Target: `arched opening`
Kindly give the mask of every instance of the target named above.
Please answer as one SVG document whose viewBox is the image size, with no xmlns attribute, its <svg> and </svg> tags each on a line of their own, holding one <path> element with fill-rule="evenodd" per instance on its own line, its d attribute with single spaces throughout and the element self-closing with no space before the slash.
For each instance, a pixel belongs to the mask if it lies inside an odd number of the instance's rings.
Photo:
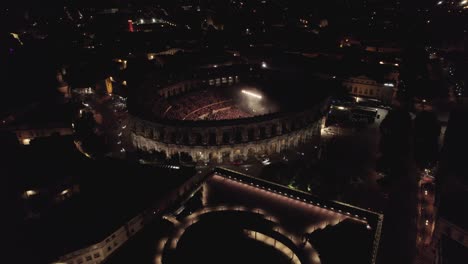
<svg viewBox="0 0 468 264">
<path fill-rule="evenodd" d="M 243 159 L 243 157 L 242 153 L 240 149 L 236 149 L 233 154 L 234 155 L 234 159 L 237 160 Z"/>
<path fill-rule="evenodd" d="M 175 132 L 171 132 L 170 135 L 170 143 L 176 143 L 177 137 L 177 133 Z"/>
<path fill-rule="evenodd" d="M 180 161 L 183 162 L 189 163 L 194 161 L 193 160 L 190 154 L 186 152 L 181 152 L 180 155 Z"/>
<path fill-rule="evenodd" d="M 156 160 L 159 161 L 165 161 L 167 157 L 167 156 L 166 152 L 163 150 L 159 151 L 156 151 L 154 155 Z"/>
<path fill-rule="evenodd" d="M 248 129 L 248 139 L 249 141 L 253 141 L 254 139 L 254 130 L 255 129 L 252 128 Z"/>
<path fill-rule="evenodd" d="M 182 141 L 184 145 L 188 145 L 190 143 L 189 138 L 189 137 L 188 133 L 183 133 L 183 136 Z"/>
<path fill-rule="evenodd" d="M 216 145 L 217 141 L 216 143 L 216 133 L 212 132 L 210 132 L 209 135 L 209 145 Z"/>
<path fill-rule="evenodd" d="M 194 136 L 195 140 L 195 144 L 197 145 L 201 145 L 202 143 L 202 135 L 199 133 L 195 133 Z"/>
<path fill-rule="evenodd" d="M 282 123 L 282 129 L 283 133 L 285 133 L 289 132 L 289 130 L 286 123 Z"/>
<path fill-rule="evenodd" d="M 290 130 L 292 131 L 296 130 L 297 126 L 295 121 L 292 121 L 291 123 Z"/>
<path fill-rule="evenodd" d="M 229 151 L 223 151 L 222 154 L 222 161 L 228 163 L 226 162 L 230 162 L 230 160 L 231 152 Z"/>
<path fill-rule="evenodd" d="M 278 134 L 277 127 L 278 129 L 277 124 L 276 126 L 275 124 L 271 126 L 271 135 L 274 136 Z"/>
<path fill-rule="evenodd" d="M 170 161 L 175 163 L 179 163 L 180 159 L 180 154 L 177 152 L 176 152 L 172 154 L 169 158 Z"/>
<path fill-rule="evenodd" d="M 152 139 L 154 135 L 153 134 L 153 130 L 149 128 L 148 128 L 145 134 L 146 134 L 146 137 Z"/>
<path fill-rule="evenodd" d="M 265 139 L 266 137 L 266 128 L 264 127 L 260 127 L 260 137 L 261 139 Z"/>
<path fill-rule="evenodd" d="M 242 142 L 242 130 L 240 129 L 236 129 L 235 136 L 235 142 L 238 143 Z"/>
<path fill-rule="evenodd" d="M 229 144 L 230 142 L 229 143 L 230 139 L 230 135 L 229 132 L 223 132 L 222 142 L 225 144 Z"/>
<path fill-rule="evenodd" d="M 270 152 L 269 150 L 270 154 L 276 153 L 277 148 L 277 144 L 276 143 L 272 143 L 270 146 Z"/>
</svg>

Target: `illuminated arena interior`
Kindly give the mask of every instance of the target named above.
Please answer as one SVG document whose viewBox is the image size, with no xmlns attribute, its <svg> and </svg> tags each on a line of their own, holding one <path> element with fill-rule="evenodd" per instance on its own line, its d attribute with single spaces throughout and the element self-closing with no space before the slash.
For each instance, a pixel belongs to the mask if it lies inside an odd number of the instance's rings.
<svg viewBox="0 0 468 264">
<path fill-rule="evenodd" d="M 129 97 L 129 119 L 128 124 L 131 132 L 130 137 L 135 148 L 148 153 L 159 153 L 163 157 L 182 155 L 195 162 L 232 162 L 236 159 L 246 160 L 256 155 L 269 155 L 293 148 L 308 142 L 315 142 L 319 140 L 321 123 L 328 104 L 329 95 L 333 92 L 334 82 L 318 80 L 306 73 L 274 68 L 268 69 L 248 64 L 241 64 L 207 69 L 205 68 L 180 76 L 150 75 L 134 98 Z"/>
<path fill-rule="evenodd" d="M 300 111 L 315 105 L 323 99 L 329 91 L 329 83 L 321 82 L 304 73 L 290 72 L 284 72 L 278 69 L 264 69 L 260 67 L 247 64 L 242 64 L 206 69 L 197 69 L 194 73 L 186 74 L 179 78 L 169 77 L 163 75 L 150 77 L 142 87 L 137 95 L 138 101 L 130 110 L 139 116 L 143 116 L 148 120 L 185 120 L 189 121 L 242 119 L 282 112 L 291 112 Z"/>
<path fill-rule="evenodd" d="M 263 115 L 276 112 L 275 103 L 265 96 L 263 91 L 254 87 L 243 85 L 236 85 L 227 87 L 208 88 L 190 92 L 163 100 L 156 104 L 153 110 L 155 114 L 162 119 L 181 120 L 219 120 L 248 118 L 258 115 Z"/>
</svg>

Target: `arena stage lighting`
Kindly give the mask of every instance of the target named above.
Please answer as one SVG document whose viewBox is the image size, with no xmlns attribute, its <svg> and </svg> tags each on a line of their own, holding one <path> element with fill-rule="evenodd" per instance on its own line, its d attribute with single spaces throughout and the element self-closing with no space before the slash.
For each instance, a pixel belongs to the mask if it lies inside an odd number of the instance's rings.
<svg viewBox="0 0 468 264">
<path fill-rule="evenodd" d="M 262 96 L 251 92 L 245 90 L 241 90 L 241 92 L 247 95 L 260 99 L 262 99 Z"/>
</svg>

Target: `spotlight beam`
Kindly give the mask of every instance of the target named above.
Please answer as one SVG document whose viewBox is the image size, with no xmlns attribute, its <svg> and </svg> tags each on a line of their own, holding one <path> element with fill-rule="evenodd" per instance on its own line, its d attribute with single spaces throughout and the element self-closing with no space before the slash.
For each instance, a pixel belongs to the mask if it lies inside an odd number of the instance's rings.
<svg viewBox="0 0 468 264">
<path fill-rule="evenodd" d="M 251 92 L 250 91 L 242 90 L 241 91 L 241 92 L 247 95 L 260 99 L 262 99 L 262 96 Z"/>
</svg>

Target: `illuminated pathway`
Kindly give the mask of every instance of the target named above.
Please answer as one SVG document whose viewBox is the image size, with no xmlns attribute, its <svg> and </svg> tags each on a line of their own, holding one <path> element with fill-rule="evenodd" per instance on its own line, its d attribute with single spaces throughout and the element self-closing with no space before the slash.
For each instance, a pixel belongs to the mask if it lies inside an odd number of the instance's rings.
<svg viewBox="0 0 468 264">
<path fill-rule="evenodd" d="M 429 263 L 434 257 L 431 247 L 432 238 L 435 226 L 435 187 L 434 178 L 430 175 L 431 171 L 426 169 L 421 176 L 422 176 L 418 184 L 419 188 L 418 195 L 417 229 L 417 241 L 416 239 L 418 253 L 415 259 L 421 263 Z"/>
<path fill-rule="evenodd" d="M 322 229 L 329 225 L 335 225 L 348 218 L 362 223 L 367 224 L 366 218 L 361 216 L 355 215 L 337 208 L 309 200 L 278 190 L 251 183 L 242 182 L 242 179 L 227 178 L 217 175 L 215 175 L 207 181 L 207 186 L 203 189 L 206 193 L 204 193 L 205 205 L 214 205 L 218 202 L 215 198 L 221 196 L 228 201 L 221 201 L 223 204 L 232 202 L 235 204 L 243 204 L 254 207 L 263 208 L 279 218 L 279 222 L 284 226 L 290 226 L 295 228 L 291 231 L 301 234 L 310 233 L 318 229 Z"/>
</svg>

